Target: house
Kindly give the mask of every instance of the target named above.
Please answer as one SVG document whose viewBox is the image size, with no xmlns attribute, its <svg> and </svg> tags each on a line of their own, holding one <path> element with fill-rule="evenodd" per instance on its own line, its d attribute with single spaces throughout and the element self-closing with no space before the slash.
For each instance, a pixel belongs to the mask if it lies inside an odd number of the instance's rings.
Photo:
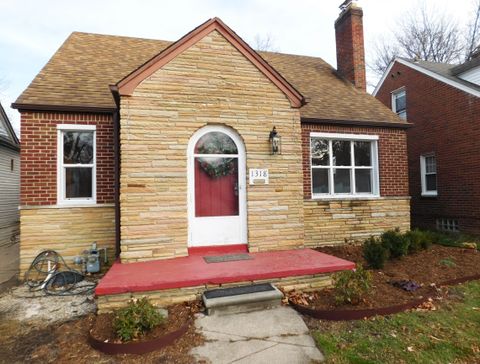
<svg viewBox="0 0 480 364">
<path fill-rule="evenodd" d="M 477 141 L 480 137 L 480 56 L 460 65 L 455 65 L 397 58 L 393 60 L 383 75 L 374 93 L 379 100 L 413 125 L 408 131 L 409 188 L 412 199 L 411 204 L 412 225 L 416 227 L 443 230 L 441 231 L 480 234 L 480 185 L 477 167 L 480 156 L 480 149 Z"/>
<path fill-rule="evenodd" d="M 20 188 L 20 152 L 19 141 L 14 131 L 6 113 L 1 104 L 0 105 L 0 211 L 0 288 L 7 285 L 9 281 L 14 280 L 18 271 L 19 249 L 18 239 L 19 231 L 19 212 L 18 208 L 19 204 Z"/>
<path fill-rule="evenodd" d="M 192 261 L 198 252 L 245 251 L 259 254 L 256 260 L 242 262 L 262 271 L 255 279 L 281 276 L 324 273 L 326 268 L 316 271 L 311 268 L 313 251 L 301 248 L 359 240 L 395 227 L 407 230 L 410 225 L 405 130 L 410 125 L 366 92 L 362 18 L 362 9 L 350 3 L 343 8 L 336 24 L 338 71 L 319 58 L 268 52 L 256 52 L 219 18 L 210 19 L 175 42 L 81 33 L 72 34 L 13 105 L 22 116 L 21 271 L 25 269 L 41 248 L 55 249 L 69 259 L 96 241 L 121 259 L 122 264 L 115 264 L 97 288 L 98 296 L 180 287 L 171 282 L 163 284 L 150 281 L 185 278 L 181 287 L 200 286 L 199 270 L 190 265 L 160 273 L 156 270 Z M 352 267 L 330 257 L 331 269 Z M 236 280 L 254 280 L 245 267 Z M 225 269 L 218 274 L 223 279 L 233 271 Z M 276 264 L 266 258 L 275 256 Z M 203 277 L 210 283 L 217 280 Z"/>
</svg>

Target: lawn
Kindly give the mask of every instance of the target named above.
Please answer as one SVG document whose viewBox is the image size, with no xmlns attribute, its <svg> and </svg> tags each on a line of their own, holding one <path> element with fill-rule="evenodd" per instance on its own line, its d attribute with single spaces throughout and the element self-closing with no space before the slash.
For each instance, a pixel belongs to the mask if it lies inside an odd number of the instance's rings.
<svg viewBox="0 0 480 364">
<path fill-rule="evenodd" d="M 433 311 L 415 311 L 361 321 L 337 322 L 316 321 L 308 318 L 309 327 L 314 327 L 313 335 L 318 345 L 326 357 L 326 363 L 461 363 L 480 363 L 480 280 L 469 283 L 450 288 L 449 297 L 440 304 L 436 302 L 437 309 Z"/>
</svg>

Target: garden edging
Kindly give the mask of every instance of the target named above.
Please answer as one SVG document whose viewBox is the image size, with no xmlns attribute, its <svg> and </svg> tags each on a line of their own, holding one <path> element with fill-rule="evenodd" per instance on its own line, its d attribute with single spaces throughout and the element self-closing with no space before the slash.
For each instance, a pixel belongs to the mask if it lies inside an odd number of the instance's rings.
<svg viewBox="0 0 480 364">
<path fill-rule="evenodd" d="M 356 310 L 318 310 L 310 308 L 306 306 L 297 304 L 290 300 L 288 301 L 290 306 L 300 313 L 314 318 L 333 321 L 342 321 L 359 320 L 378 315 L 388 315 L 397 313 L 414 308 L 428 301 L 428 297 L 417 299 L 403 304 L 379 308 Z M 445 286 L 463 283 L 473 280 L 480 280 L 480 274 L 469 276 L 445 281 L 437 286 Z"/>
</svg>

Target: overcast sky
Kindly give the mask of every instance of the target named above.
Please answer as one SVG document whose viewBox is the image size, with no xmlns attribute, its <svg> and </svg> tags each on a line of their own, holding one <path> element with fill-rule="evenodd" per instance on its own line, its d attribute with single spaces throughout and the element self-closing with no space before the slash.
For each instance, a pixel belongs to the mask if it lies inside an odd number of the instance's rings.
<svg viewBox="0 0 480 364">
<path fill-rule="evenodd" d="M 136 0 L 0 0 L 0 100 L 13 122 L 15 129 L 19 130 L 19 115 L 10 106 L 72 31 L 79 31 L 169 40 L 176 40 L 195 27 L 211 17 L 218 16 L 253 47 L 256 34 L 262 37 L 270 35 L 277 50 L 288 53 L 318 56 L 335 66 L 335 47 L 334 22 L 338 15 L 341 0 L 179 0 L 170 1 Z M 417 7 L 423 2 L 430 6 L 441 9 L 461 23 L 466 23 L 471 15 L 473 0 L 362 0 L 358 2 L 364 8 L 364 25 L 367 59 L 373 42 L 394 27 L 395 22 L 405 11 Z"/>
</svg>

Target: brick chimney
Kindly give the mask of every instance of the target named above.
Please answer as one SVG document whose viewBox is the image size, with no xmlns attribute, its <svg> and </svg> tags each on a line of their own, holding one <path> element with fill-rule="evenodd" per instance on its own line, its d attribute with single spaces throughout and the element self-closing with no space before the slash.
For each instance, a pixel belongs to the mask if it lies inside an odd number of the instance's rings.
<svg viewBox="0 0 480 364">
<path fill-rule="evenodd" d="M 364 48 L 363 21 L 363 10 L 352 0 L 347 0 L 340 6 L 341 12 L 335 23 L 336 44 L 337 58 L 337 70 L 341 76 L 353 83 L 356 88 L 366 91 L 365 53 Z"/>
</svg>

